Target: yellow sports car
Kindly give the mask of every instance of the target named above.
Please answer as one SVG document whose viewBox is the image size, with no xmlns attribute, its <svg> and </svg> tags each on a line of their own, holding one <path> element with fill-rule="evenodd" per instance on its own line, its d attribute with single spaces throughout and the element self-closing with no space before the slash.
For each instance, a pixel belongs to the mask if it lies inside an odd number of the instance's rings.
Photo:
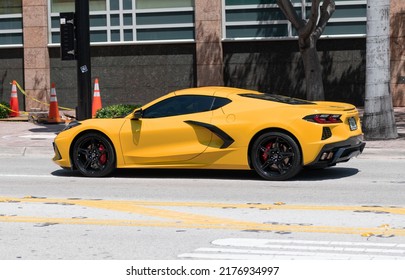
<svg viewBox="0 0 405 280">
<path fill-rule="evenodd" d="M 64 168 L 76 169 L 86 176 L 106 176 L 117 168 L 166 168 L 255 170 L 262 178 L 269 180 L 285 180 L 293 177 L 299 173 L 303 167 L 325 168 L 347 160 L 362 153 L 365 146 L 357 109 L 351 104 L 332 102 L 313 102 L 272 94 L 266 94 L 251 90 L 225 87 L 202 87 L 175 91 L 153 101 L 123 118 L 107 119 L 93 119 L 77 122 L 71 122 L 54 140 L 54 162 Z"/>
</svg>

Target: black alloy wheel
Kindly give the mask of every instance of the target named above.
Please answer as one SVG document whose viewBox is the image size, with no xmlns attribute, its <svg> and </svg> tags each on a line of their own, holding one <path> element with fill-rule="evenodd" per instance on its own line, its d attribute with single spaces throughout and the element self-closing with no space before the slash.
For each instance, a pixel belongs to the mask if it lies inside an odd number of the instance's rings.
<svg viewBox="0 0 405 280">
<path fill-rule="evenodd" d="M 267 180 L 286 180 L 291 178 L 298 174 L 302 170 L 301 158 L 302 158 L 300 150 L 297 144 L 292 137 L 284 133 L 278 132 L 269 132 L 263 134 L 257 138 L 253 144 L 250 155 L 252 164 L 255 171 L 262 177 Z"/>
<path fill-rule="evenodd" d="M 72 158 L 74 164 L 79 171 L 84 175 L 90 177 L 100 177 L 105 176 L 109 174 L 115 169 L 116 159 L 114 149 L 111 143 L 107 137 L 101 134 L 93 132 L 88 133 L 84 134 L 78 138 L 73 147 L 73 151 Z"/>
</svg>

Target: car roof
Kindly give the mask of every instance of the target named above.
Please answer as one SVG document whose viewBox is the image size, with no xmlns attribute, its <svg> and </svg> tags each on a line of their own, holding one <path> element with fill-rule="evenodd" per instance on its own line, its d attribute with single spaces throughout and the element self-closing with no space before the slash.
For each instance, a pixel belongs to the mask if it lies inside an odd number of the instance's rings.
<svg viewBox="0 0 405 280">
<path fill-rule="evenodd" d="M 246 93 L 256 94 L 260 94 L 260 93 L 254 90 L 243 89 L 230 87 L 212 86 L 209 86 L 205 87 L 190 88 L 179 90 L 174 92 L 175 95 L 191 95 L 195 94 L 204 95 L 212 95 L 225 97 L 230 95 Z"/>
</svg>

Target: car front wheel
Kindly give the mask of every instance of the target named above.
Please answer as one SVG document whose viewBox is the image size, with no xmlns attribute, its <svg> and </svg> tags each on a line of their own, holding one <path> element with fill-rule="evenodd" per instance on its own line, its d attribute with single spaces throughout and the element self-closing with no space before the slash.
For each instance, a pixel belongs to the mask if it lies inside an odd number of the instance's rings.
<svg viewBox="0 0 405 280">
<path fill-rule="evenodd" d="M 254 169 L 262 178 L 269 180 L 286 180 L 291 178 L 298 174 L 302 168 L 301 161 L 301 152 L 295 140 L 287 134 L 279 132 L 269 132 L 261 135 L 253 143 L 250 155 L 251 162 Z"/>
<path fill-rule="evenodd" d="M 100 177 L 105 176 L 111 173 L 115 168 L 115 162 L 116 160 L 113 146 L 107 137 L 99 133 L 89 132 L 79 137 L 75 143 L 73 147 L 73 151 L 72 158 L 73 162 L 76 167 L 83 175 L 91 177 Z"/>
</svg>

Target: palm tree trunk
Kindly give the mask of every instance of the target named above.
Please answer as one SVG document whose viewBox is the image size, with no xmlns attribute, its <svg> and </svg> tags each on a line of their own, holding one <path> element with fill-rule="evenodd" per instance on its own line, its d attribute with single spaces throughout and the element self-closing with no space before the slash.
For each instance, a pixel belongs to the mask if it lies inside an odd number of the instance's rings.
<svg viewBox="0 0 405 280">
<path fill-rule="evenodd" d="M 398 137 L 395 121 L 391 94 L 390 89 L 390 24 L 389 20 L 390 0 L 368 0 L 367 7 L 367 49 L 366 72 L 366 87 L 365 110 L 363 121 L 363 129 L 366 139 L 370 140 L 385 139 L 392 139 Z"/>
</svg>

